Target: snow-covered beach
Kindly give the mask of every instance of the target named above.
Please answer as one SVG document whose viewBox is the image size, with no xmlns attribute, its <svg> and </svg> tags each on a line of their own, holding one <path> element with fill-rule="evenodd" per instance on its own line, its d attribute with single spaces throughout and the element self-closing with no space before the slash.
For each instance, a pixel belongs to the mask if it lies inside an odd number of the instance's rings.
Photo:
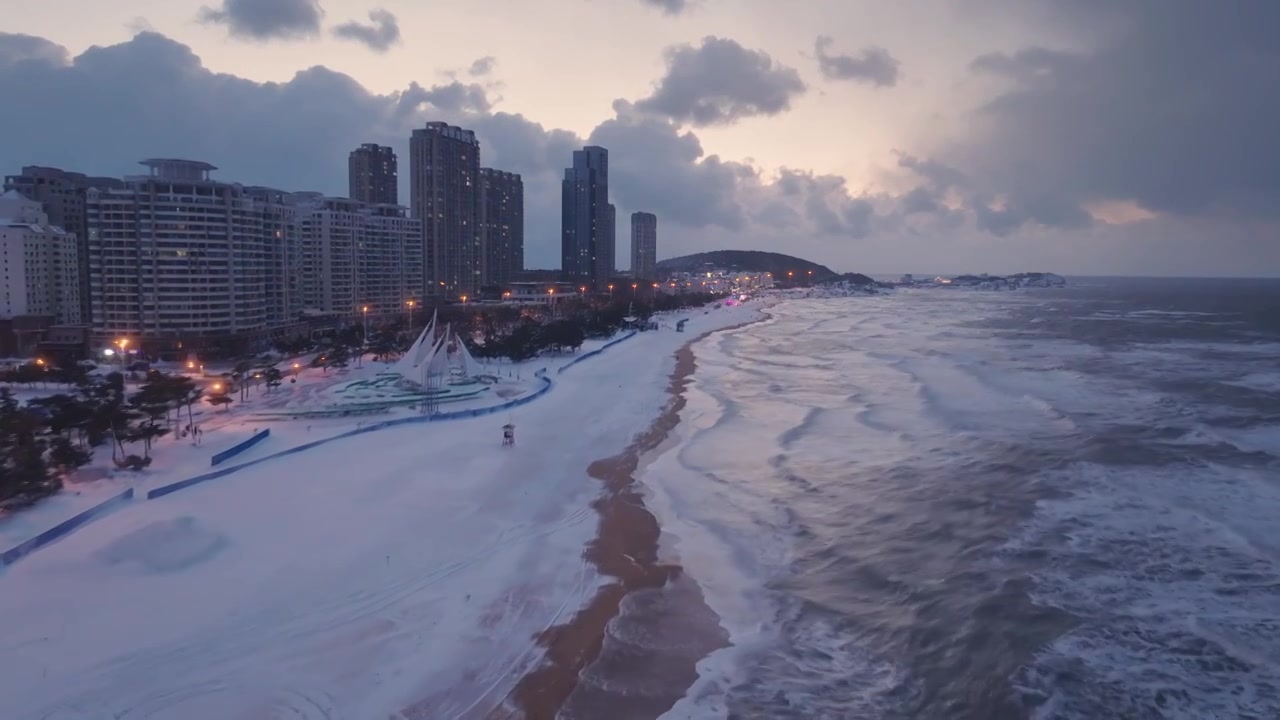
<svg viewBox="0 0 1280 720">
<path fill-rule="evenodd" d="M 536 692 L 513 693 L 523 677 L 571 691 L 579 667 L 557 663 L 536 676 L 554 639 L 569 636 L 579 610 L 585 616 L 609 578 L 596 570 L 610 558 L 584 552 L 606 522 L 629 523 L 628 516 L 610 512 L 592 463 L 644 448 L 644 433 L 668 404 L 676 351 L 698 335 L 757 319 L 763 304 L 753 303 L 672 315 L 666 323 L 689 317 L 685 334 L 670 328 L 638 335 L 556 377 L 553 392 L 506 415 L 400 427 L 333 442 L 155 500 L 134 503 L 19 562 L 0 576 L 0 610 L 9 625 L 0 652 L 12 661 L 0 679 L 6 717 L 59 719 L 118 717 L 183 718 L 275 717 L 358 718 L 483 718 L 502 708 L 540 718 Z M 501 448 L 501 427 L 508 420 L 518 427 L 515 448 Z M 614 496 L 628 485 L 597 468 Z M 577 622 L 577 634 L 603 632 L 597 622 Z"/>
</svg>

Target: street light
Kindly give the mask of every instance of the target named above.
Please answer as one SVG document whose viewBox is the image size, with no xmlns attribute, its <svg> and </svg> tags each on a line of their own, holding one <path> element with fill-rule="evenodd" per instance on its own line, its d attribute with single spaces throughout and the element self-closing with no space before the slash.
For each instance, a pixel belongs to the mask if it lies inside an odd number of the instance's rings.
<svg viewBox="0 0 1280 720">
<path fill-rule="evenodd" d="M 610 300 L 612 300 L 614 285 L 612 284 L 608 284 L 607 288 L 609 292 Z"/>
<path fill-rule="evenodd" d="M 362 313 L 362 340 L 360 352 L 357 358 L 357 368 L 362 367 L 362 360 L 365 348 L 368 342 L 368 335 L 367 318 L 369 307 L 365 305 L 361 307 Z"/>
</svg>

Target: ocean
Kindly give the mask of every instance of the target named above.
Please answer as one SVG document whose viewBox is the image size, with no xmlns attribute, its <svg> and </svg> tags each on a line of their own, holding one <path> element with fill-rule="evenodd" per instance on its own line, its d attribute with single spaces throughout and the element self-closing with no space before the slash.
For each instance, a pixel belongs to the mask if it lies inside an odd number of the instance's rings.
<svg viewBox="0 0 1280 720">
<path fill-rule="evenodd" d="M 1064 288 L 999 293 L 912 289 L 882 296 L 782 302 L 765 321 L 703 340 L 679 427 L 637 476 L 663 529 L 663 554 L 685 568 L 731 641 L 699 663 L 697 683 L 664 718 L 1207 719 L 1280 717 L 1280 281 L 1077 278 Z M 646 640 L 625 612 L 610 629 L 640 648 Z M 639 594 L 629 600 L 632 610 L 660 602 Z"/>
</svg>

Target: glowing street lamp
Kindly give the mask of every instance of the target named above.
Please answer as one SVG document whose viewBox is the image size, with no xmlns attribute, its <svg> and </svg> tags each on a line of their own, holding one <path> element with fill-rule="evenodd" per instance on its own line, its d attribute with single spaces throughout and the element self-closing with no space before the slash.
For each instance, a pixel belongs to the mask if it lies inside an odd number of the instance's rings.
<svg viewBox="0 0 1280 720">
<path fill-rule="evenodd" d="M 607 288 L 609 292 L 610 300 L 612 299 L 613 291 L 615 286 L 611 283 L 612 284 L 608 284 Z"/>
<path fill-rule="evenodd" d="M 362 367 L 362 360 L 365 348 L 368 342 L 368 331 L 367 320 L 369 307 L 365 305 L 361 307 L 362 315 L 362 338 L 360 350 L 357 359 L 357 368 Z"/>
</svg>

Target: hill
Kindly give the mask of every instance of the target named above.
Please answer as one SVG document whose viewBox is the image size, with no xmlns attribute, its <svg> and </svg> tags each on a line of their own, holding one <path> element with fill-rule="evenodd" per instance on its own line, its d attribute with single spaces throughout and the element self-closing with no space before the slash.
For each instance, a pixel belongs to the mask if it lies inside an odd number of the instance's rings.
<svg viewBox="0 0 1280 720">
<path fill-rule="evenodd" d="M 697 272 L 708 266 L 731 270 L 755 273 L 772 273 L 776 281 L 785 282 L 788 272 L 792 272 L 797 280 L 812 271 L 812 282 L 822 282 L 838 279 L 839 275 L 826 266 L 799 258 L 779 253 L 759 251 L 729 250 L 719 250 L 666 259 L 656 263 L 659 275 L 674 272 Z"/>
</svg>

